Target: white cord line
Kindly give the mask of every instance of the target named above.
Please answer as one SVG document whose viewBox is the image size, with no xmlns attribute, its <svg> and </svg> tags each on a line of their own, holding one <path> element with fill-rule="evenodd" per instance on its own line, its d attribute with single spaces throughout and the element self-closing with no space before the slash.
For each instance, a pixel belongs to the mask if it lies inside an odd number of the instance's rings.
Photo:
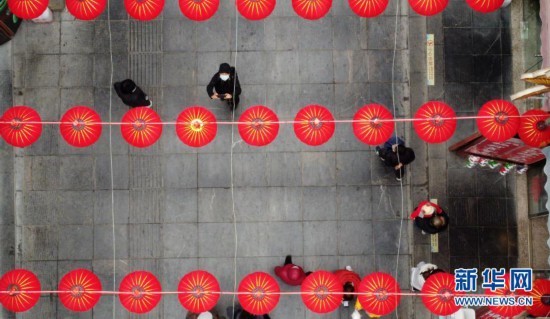
<svg viewBox="0 0 550 319">
<path fill-rule="evenodd" d="M 230 178 L 231 200 L 233 217 L 234 239 L 234 276 L 233 291 L 237 291 L 237 267 L 238 245 L 237 220 L 236 212 L 235 208 L 234 185 L 233 156 L 234 141 L 234 137 L 235 125 L 231 125 L 230 164 Z M 238 24 L 239 20 L 237 6 L 235 6 L 235 48 L 234 69 L 235 67 L 234 76 L 234 83 L 233 92 L 232 96 L 233 102 L 231 113 L 231 117 L 233 122 L 235 121 L 236 97 L 235 97 L 238 73 L 237 72 L 238 44 Z M 232 295 L 232 318 L 229 319 L 235 319 L 235 305 L 236 295 Z"/>
</svg>

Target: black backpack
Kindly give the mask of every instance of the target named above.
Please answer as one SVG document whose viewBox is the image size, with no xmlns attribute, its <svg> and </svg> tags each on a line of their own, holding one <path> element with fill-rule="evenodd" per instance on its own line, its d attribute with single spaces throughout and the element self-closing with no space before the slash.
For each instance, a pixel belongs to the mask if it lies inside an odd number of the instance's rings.
<svg viewBox="0 0 550 319">
<path fill-rule="evenodd" d="M 1 45 L 11 40 L 15 35 L 19 27 L 22 22 L 22 20 L 15 16 L 9 9 L 7 4 L 7 0 L 0 0 L 0 45 Z"/>
</svg>

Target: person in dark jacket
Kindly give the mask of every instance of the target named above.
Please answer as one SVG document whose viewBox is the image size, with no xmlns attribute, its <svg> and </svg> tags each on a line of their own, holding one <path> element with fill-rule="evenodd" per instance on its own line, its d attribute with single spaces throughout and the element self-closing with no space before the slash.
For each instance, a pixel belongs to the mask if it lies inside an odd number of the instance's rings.
<svg viewBox="0 0 550 319">
<path fill-rule="evenodd" d="M 210 82 L 207 86 L 207 92 L 211 99 L 218 99 L 226 101 L 231 111 L 235 110 L 238 106 L 240 99 L 241 89 L 237 73 L 235 72 L 235 68 L 230 66 L 228 63 L 222 63 L 219 68 L 219 70 L 212 78 Z"/>
<path fill-rule="evenodd" d="M 136 85 L 134 81 L 130 79 L 125 80 L 120 82 L 114 82 L 114 88 L 117 94 L 122 100 L 123 103 L 131 107 L 152 107 L 152 102 L 146 94 Z"/>
<path fill-rule="evenodd" d="M 395 172 L 396 180 L 400 182 L 405 174 L 405 165 L 407 165 L 414 161 L 415 157 L 414 151 L 410 148 L 406 147 L 401 139 L 394 137 L 387 141 L 382 148 L 377 146 L 376 149 L 376 153 L 380 158 L 386 165 L 394 168 Z"/>
<path fill-rule="evenodd" d="M 271 319 L 269 315 L 268 314 L 260 315 L 254 315 L 241 308 L 240 304 L 236 304 L 235 307 L 231 307 L 231 306 L 227 308 L 227 314 L 228 318 L 237 319 Z"/>
<path fill-rule="evenodd" d="M 435 234 L 444 231 L 448 227 L 449 219 L 448 215 L 442 210 L 442 211 L 432 215 L 428 217 L 421 217 L 419 216 L 415 217 L 415 225 L 421 229 L 423 233 L 431 234 Z"/>
</svg>

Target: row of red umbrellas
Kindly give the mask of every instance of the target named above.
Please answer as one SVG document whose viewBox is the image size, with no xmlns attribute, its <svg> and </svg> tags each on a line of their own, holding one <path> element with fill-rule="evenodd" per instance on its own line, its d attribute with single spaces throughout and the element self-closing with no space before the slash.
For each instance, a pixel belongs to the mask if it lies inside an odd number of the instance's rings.
<svg viewBox="0 0 550 319">
<path fill-rule="evenodd" d="M 361 141 L 369 145 L 379 145 L 389 139 L 393 133 L 396 121 L 412 121 L 415 130 L 421 139 L 429 143 L 442 143 L 452 137 L 457 125 L 457 118 L 453 109 L 443 102 L 431 101 L 420 106 L 413 119 L 395 119 L 387 108 L 379 104 L 368 104 L 358 110 L 352 120 L 343 120 L 337 121 L 326 107 L 319 105 L 308 105 L 300 110 L 293 121 L 281 121 L 271 109 L 261 105 L 253 106 L 244 111 L 237 122 L 217 122 L 213 113 L 203 107 L 195 106 L 187 108 L 181 112 L 175 123 L 163 123 L 159 115 L 151 108 L 141 107 L 130 109 L 118 123 L 102 123 L 98 113 L 86 106 L 77 106 L 70 109 L 63 115 L 60 122 L 43 122 L 36 111 L 26 106 L 16 106 L 7 110 L 0 119 L 0 133 L 6 142 L 15 147 L 26 147 L 37 141 L 41 134 L 43 123 L 60 124 L 60 132 L 67 143 L 76 147 L 86 147 L 95 143 L 100 137 L 103 124 L 113 124 L 120 125 L 122 136 L 130 144 L 136 147 L 147 147 L 153 145 L 161 136 L 164 124 L 175 124 L 177 135 L 184 144 L 193 147 L 202 147 L 213 141 L 216 136 L 218 123 L 229 124 L 237 124 L 241 138 L 251 146 L 265 146 L 274 141 L 278 134 L 280 123 L 292 123 L 297 137 L 306 145 L 317 146 L 327 143 L 334 134 L 336 122 L 351 122 L 354 134 Z M 502 142 L 518 134 L 526 144 L 536 147 L 542 147 L 550 143 L 550 131 L 547 127 L 546 121 L 550 115 L 542 110 L 530 110 L 520 116 L 518 110 L 512 103 L 502 100 L 492 100 L 483 105 L 476 117 L 461 117 L 465 119 L 476 118 L 479 131 L 490 141 Z"/>
<path fill-rule="evenodd" d="M 58 294 L 60 302 L 69 310 L 77 312 L 89 311 L 98 303 L 102 294 L 117 293 L 121 303 L 129 312 L 141 314 L 149 312 L 157 306 L 163 293 L 160 282 L 152 273 L 145 271 L 135 271 L 122 278 L 118 292 L 103 291 L 99 277 L 87 269 L 76 269 L 66 274 L 60 281 L 58 291 L 48 292 Z M 358 300 L 364 310 L 373 315 L 383 316 L 393 312 L 399 304 L 402 292 L 397 282 L 391 275 L 381 272 L 375 272 L 364 277 L 357 289 Z M 180 279 L 177 292 L 163 292 L 176 294 L 182 306 L 189 311 L 196 313 L 208 311 L 215 307 L 222 293 L 218 280 L 211 274 L 203 269 L 188 273 Z M 0 280 L 0 303 L 8 310 L 14 312 L 24 312 L 35 306 L 43 292 L 38 278 L 30 271 L 23 269 L 15 269 L 5 274 Z M 264 272 L 254 272 L 244 277 L 239 285 L 237 296 L 242 307 L 251 314 L 260 315 L 270 313 L 277 305 L 282 294 L 278 282 L 270 275 Z M 300 295 L 307 308 L 316 313 L 328 313 L 337 309 L 341 303 L 343 292 L 341 283 L 333 273 L 320 270 L 312 273 L 302 282 Z M 436 273 L 427 279 L 420 294 L 426 307 L 435 315 L 446 316 L 455 313 L 461 307 L 456 305 L 454 298 L 465 294 L 455 292 L 455 277 L 448 273 Z M 542 298 L 550 298 L 550 280 L 536 279 L 530 293 L 521 290 L 509 291 L 510 283 L 508 274 L 505 278 L 505 287 L 494 291 L 486 290 L 486 295 L 514 297 L 530 295 L 533 299 L 533 305 L 529 307 L 519 306 L 493 306 L 490 310 L 501 316 L 512 317 L 526 310 L 533 316 L 546 316 L 550 311 L 550 307 L 542 302 Z"/>
<path fill-rule="evenodd" d="M 212 17 L 219 8 L 220 0 L 179 0 L 180 11 L 188 18 L 196 21 L 205 21 Z M 154 19 L 159 16 L 164 7 L 165 0 L 124 0 L 124 4 L 129 15 L 135 19 L 145 21 Z M 85 20 L 92 20 L 100 16 L 106 8 L 107 0 L 66 0 L 66 5 L 69 12 L 78 19 Z M 250 20 L 260 20 L 268 17 L 276 7 L 276 0 L 236 0 L 236 6 L 241 15 Z M 332 0 L 292 0 L 292 6 L 295 12 L 304 19 L 315 20 L 323 18 L 330 10 L 332 6 Z M 23 19 L 34 19 L 41 15 L 48 6 L 48 0 L 8 0 L 8 6 L 15 15 Z M 390 0 L 348 0 L 350 8 L 361 17 L 376 17 L 384 12 Z M 409 0 L 412 9 L 420 15 L 429 16 L 442 12 L 446 7 L 449 0 Z M 494 11 L 501 7 L 505 0 L 465 0 L 474 10 L 485 13 Z"/>
</svg>

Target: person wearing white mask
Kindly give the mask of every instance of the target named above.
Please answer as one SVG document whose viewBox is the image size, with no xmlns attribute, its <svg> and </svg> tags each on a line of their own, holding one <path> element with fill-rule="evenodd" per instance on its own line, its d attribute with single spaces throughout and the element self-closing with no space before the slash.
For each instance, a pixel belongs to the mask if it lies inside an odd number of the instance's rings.
<svg viewBox="0 0 550 319">
<path fill-rule="evenodd" d="M 207 93 L 211 99 L 217 99 L 226 101 L 231 111 L 234 111 L 238 106 L 240 99 L 241 89 L 238 77 L 234 67 L 232 67 L 227 63 L 222 63 L 219 68 L 219 70 L 212 78 L 210 82 L 207 86 Z"/>
</svg>

